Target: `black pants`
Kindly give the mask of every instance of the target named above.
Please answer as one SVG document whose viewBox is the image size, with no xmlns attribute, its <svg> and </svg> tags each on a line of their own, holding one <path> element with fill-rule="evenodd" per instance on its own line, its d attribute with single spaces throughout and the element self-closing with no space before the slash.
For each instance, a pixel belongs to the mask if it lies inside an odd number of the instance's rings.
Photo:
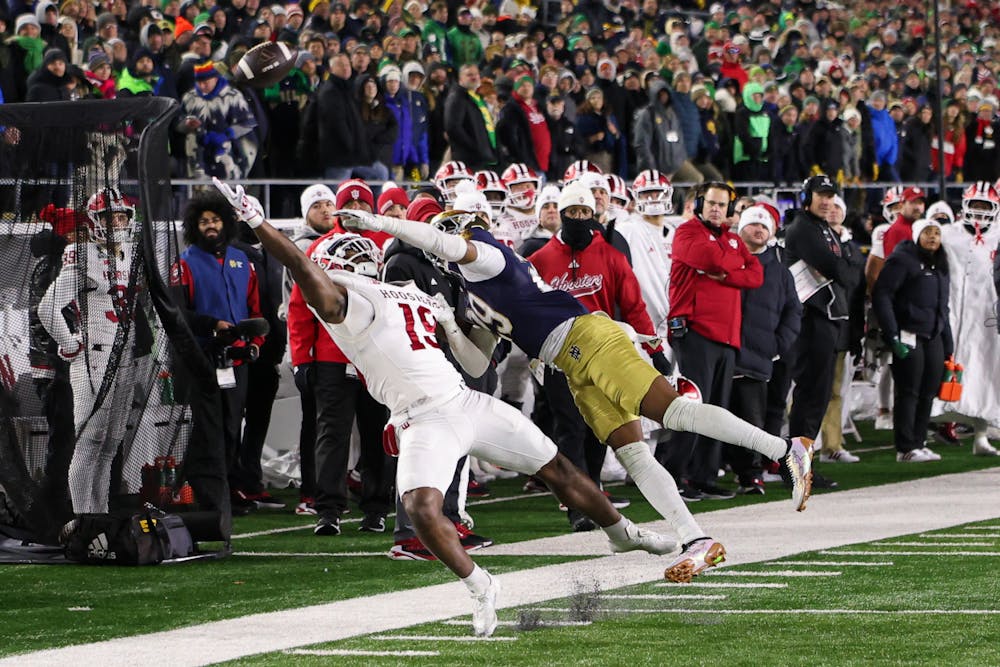
<svg viewBox="0 0 1000 667">
<path fill-rule="evenodd" d="M 768 395 L 767 382 L 747 377 L 741 377 L 733 379 L 730 401 L 730 409 L 733 414 L 755 426 L 763 428 L 766 419 Z M 761 477 L 763 472 L 762 457 L 758 452 L 726 443 L 724 447 L 724 455 L 731 466 L 741 485 L 746 485 Z"/>
<path fill-rule="evenodd" d="M 233 367 L 236 383 L 234 388 L 220 390 L 222 411 L 223 440 L 225 444 L 227 471 L 230 489 L 234 491 L 242 490 L 241 483 L 244 476 L 240 471 L 243 413 L 249 384 L 248 365 L 244 363 Z"/>
<path fill-rule="evenodd" d="M 73 392 L 69 379 L 68 365 L 61 360 L 55 363 L 54 378 L 36 380 L 36 389 L 42 401 L 48 428 L 48 442 L 45 469 L 45 499 L 53 512 L 67 510 L 72 514 L 68 490 L 68 472 L 76 441 Z"/>
<path fill-rule="evenodd" d="M 358 379 L 346 376 L 347 365 L 342 363 L 316 362 L 314 366 L 317 420 L 316 451 L 316 509 L 320 515 L 335 518 L 348 507 L 346 481 L 352 428 L 356 418 L 361 442 L 360 466 L 363 473 L 362 512 L 387 514 L 392 504 L 392 464 L 382 447 L 381 438 L 387 419 L 386 408 L 374 400 Z"/>
<path fill-rule="evenodd" d="M 700 388 L 703 402 L 728 409 L 735 363 L 735 348 L 710 340 L 690 329 L 685 336 L 670 341 L 681 374 L 692 381 Z M 715 484 L 721 461 L 721 447 L 719 442 L 693 433 L 680 432 L 672 434 L 662 462 L 675 479 L 684 479 L 699 484 Z"/>
<path fill-rule="evenodd" d="M 315 499 L 316 491 L 316 465 L 315 460 L 316 438 L 316 400 L 313 384 L 308 376 L 315 371 L 313 363 L 299 365 L 295 373 L 295 384 L 300 394 L 301 418 L 299 438 L 300 472 L 301 482 L 300 497 Z"/>
<path fill-rule="evenodd" d="M 279 375 L 276 365 L 256 362 L 249 365 L 247 388 L 244 404 L 244 429 L 238 459 L 230 477 L 234 487 L 254 494 L 263 490 L 261 456 L 270 423 L 274 399 L 277 393 L 279 384 Z"/>
<path fill-rule="evenodd" d="M 552 415 L 554 440 L 559 451 L 598 485 L 600 485 L 600 475 L 607 449 L 597 438 L 583 419 L 574 401 L 565 376 L 562 372 L 546 367 L 545 371 L 544 390 L 549 409 Z"/>
<path fill-rule="evenodd" d="M 796 384 L 793 393 L 792 404 L 789 416 L 789 434 L 793 437 L 802 436 L 812 439 L 817 437 L 832 394 L 834 372 L 840 329 L 846 322 L 828 320 L 813 308 L 806 308 L 802 321 L 801 332 L 797 343 L 793 375 Z"/>
<path fill-rule="evenodd" d="M 771 435 L 781 437 L 783 427 L 786 417 L 789 393 L 792 381 L 792 364 L 783 358 L 774 361 L 771 379 L 766 385 L 767 393 L 765 420 L 762 428 Z"/>
<path fill-rule="evenodd" d="M 933 399 L 937 394 L 942 379 L 944 367 L 944 350 L 940 334 L 932 339 L 918 337 L 916 346 L 904 360 L 895 355 L 890 365 L 894 384 L 894 399 L 893 418 L 895 445 L 898 452 L 907 452 L 924 447 Z"/>
</svg>

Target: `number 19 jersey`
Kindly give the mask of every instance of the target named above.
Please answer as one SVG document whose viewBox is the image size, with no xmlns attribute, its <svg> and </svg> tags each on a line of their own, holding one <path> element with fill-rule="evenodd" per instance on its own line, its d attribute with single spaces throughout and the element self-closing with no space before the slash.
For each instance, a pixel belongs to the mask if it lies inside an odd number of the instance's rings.
<svg viewBox="0 0 1000 667">
<path fill-rule="evenodd" d="M 327 276 L 348 290 L 346 315 L 343 323 L 333 324 L 317 317 L 344 353 L 363 375 L 368 390 L 375 399 L 388 407 L 393 415 L 428 404 L 433 400 L 454 395 L 464 387 L 462 377 L 443 354 L 435 337 L 436 318 L 441 312 L 441 306 L 432 298 L 415 287 L 413 283 L 391 284 L 344 271 L 328 271 Z"/>
</svg>

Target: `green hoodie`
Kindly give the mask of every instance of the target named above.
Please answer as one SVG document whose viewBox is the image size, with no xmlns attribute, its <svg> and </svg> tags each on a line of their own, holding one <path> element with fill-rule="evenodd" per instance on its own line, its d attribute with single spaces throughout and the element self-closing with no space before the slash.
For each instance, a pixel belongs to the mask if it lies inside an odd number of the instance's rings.
<svg viewBox="0 0 1000 667">
<path fill-rule="evenodd" d="M 770 114 L 762 113 L 763 102 L 755 102 L 753 98 L 755 94 L 764 94 L 763 86 L 755 82 L 749 82 L 744 87 L 742 93 L 744 105 L 749 112 L 746 116 L 748 125 L 747 132 L 752 139 L 760 145 L 759 155 L 767 155 L 768 141 L 771 122 Z M 751 156 L 746 151 L 738 131 L 734 141 L 734 163 L 739 163 L 749 160 Z"/>
</svg>

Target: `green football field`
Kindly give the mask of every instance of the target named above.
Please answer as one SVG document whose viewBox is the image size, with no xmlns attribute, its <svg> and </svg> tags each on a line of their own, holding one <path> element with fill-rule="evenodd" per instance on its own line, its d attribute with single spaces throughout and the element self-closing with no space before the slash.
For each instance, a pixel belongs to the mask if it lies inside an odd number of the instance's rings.
<svg viewBox="0 0 1000 667">
<path fill-rule="evenodd" d="M 790 542 L 783 557 L 744 563 L 731 551 L 732 565 L 704 575 L 688 586 L 668 585 L 659 578 L 664 560 L 650 560 L 646 580 L 634 585 L 601 585 L 599 592 L 586 579 L 576 583 L 577 591 L 500 609 L 501 625 L 493 639 L 472 641 L 467 600 L 461 600 L 457 615 L 429 623 L 414 621 L 391 630 L 363 631 L 336 641 L 295 643 L 301 628 L 275 624 L 273 632 L 285 649 L 243 653 L 233 664 L 597 664 L 1000 664 L 1000 587 L 996 574 L 1000 561 L 1000 503 L 982 508 L 975 523 L 957 520 L 945 527 L 818 550 L 798 549 Z M 17 654 L 154 633 L 271 612 L 366 599 L 379 594 L 437 590 L 455 580 L 440 564 L 386 559 L 392 536 L 357 533 L 358 510 L 347 516 L 341 537 L 313 537 L 311 519 L 291 513 L 298 494 L 290 489 L 279 494 L 289 501 L 289 510 L 262 512 L 235 520 L 233 558 L 148 568 L 57 566 L 5 566 L 0 569 L 0 663 L 18 664 L 31 657 Z M 553 496 L 522 494 L 522 479 L 493 482 L 493 496 L 470 504 L 477 531 L 496 539 L 498 554 L 486 549 L 473 555 L 504 582 L 531 573 L 581 571 L 608 551 L 525 548 L 522 554 L 511 546 L 549 543 L 545 538 L 568 535 L 568 525 Z M 877 493 L 877 487 L 912 481 L 996 468 L 998 460 L 972 457 L 968 441 L 961 448 L 937 447 L 943 462 L 899 465 L 885 444 L 888 434 L 866 431 L 862 464 L 823 466 L 823 472 L 841 482 L 839 491 L 818 492 L 810 507 L 819 522 L 843 498 Z M 773 484 L 765 497 L 699 502 L 689 507 L 712 518 L 731 512 L 785 508 L 789 492 Z M 618 486 L 614 491 L 633 500 L 624 513 L 638 523 L 659 520 L 634 486 Z M 353 622 L 364 628 L 366 612 L 375 620 L 386 613 L 381 595 Z M 941 508 L 949 506 L 949 484 L 938 485 Z M 764 523 L 754 538 L 766 543 L 770 531 Z M 788 510 L 788 522 L 808 520 L 809 510 L 800 516 Z M 191 660 L 172 661 L 167 650 L 162 664 L 192 664 Z M 859 535 L 870 520 L 858 515 Z"/>
</svg>

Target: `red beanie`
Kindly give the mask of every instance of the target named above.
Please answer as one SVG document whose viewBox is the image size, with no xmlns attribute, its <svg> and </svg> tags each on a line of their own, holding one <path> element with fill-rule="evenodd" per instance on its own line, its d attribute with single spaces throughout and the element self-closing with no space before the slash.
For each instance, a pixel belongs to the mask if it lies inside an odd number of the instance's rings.
<svg viewBox="0 0 1000 667">
<path fill-rule="evenodd" d="M 408 207 L 406 213 L 406 219 L 421 222 L 425 222 L 444 210 L 441 206 L 435 199 L 429 197 L 421 197 L 414 200 Z"/>
<path fill-rule="evenodd" d="M 382 192 L 378 200 L 378 208 L 377 213 L 383 216 L 392 205 L 400 205 L 405 208 L 409 206 L 410 202 L 404 190 L 391 182 L 386 182 L 383 186 Z"/>
<path fill-rule="evenodd" d="M 343 209 L 350 200 L 359 200 L 368 204 L 372 212 L 375 212 L 375 202 L 373 193 L 370 187 L 361 179 L 352 179 L 344 182 L 340 185 L 336 193 L 336 209 Z"/>
</svg>

